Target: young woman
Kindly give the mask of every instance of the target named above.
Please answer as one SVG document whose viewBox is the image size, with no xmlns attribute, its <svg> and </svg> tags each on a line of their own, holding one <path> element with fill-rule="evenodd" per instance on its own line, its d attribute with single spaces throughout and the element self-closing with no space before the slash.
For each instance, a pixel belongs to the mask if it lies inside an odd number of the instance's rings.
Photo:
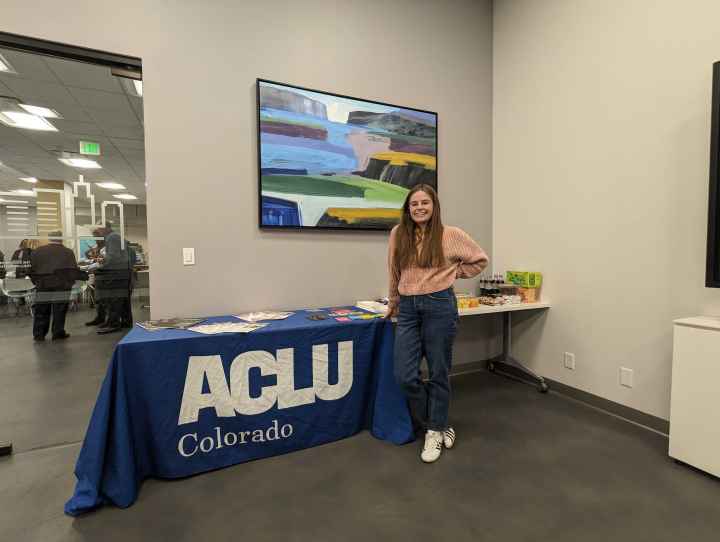
<svg viewBox="0 0 720 542">
<path fill-rule="evenodd" d="M 450 449 L 454 444 L 456 433 L 448 423 L 450 395 L 449 373 L 458 318 L 457 303 L 452 286 L 456 278 L 471 278 L 477 275 L 488 265 L 487 254 L 462 229 L 442 224 L 439 200 L 434 189 L 428 185 L 420 184 L 411 189 L 405 201 L 400 224 L 391 230 L 389 248 L 389 300 L 388 317 L 397 316 L 394 357 L 394 370 L 396 379 L 406 394 L 415 428 L 426 432 L 421 458 L 428 463 L 436 461 L 440 456 L 443 446 Z M 420 376 L 420 365 L 423 355 L 427 361 L 430 379 L 425 384 Z"/>
</svg>

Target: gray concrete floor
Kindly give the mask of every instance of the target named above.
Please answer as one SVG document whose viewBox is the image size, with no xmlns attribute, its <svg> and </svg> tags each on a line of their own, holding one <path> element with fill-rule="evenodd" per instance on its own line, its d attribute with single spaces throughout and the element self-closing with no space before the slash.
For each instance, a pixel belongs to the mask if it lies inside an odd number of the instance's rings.
<svg viewBox="0 0 720 542">
<path fill-rule="evenodd" d="M 88 313 L 71 315 L 69 342 L 34 345 L 29 339 L 29 326 L 19 321 L 0 320 L 0 437 L 13 439 L 16 455 L 0 460 L 0 540 L 46 541 L 91 540 L 215 540 L 231 538 L 259 541 L 343 540 L 573 541 L 717 541 L 720 530 L 720 481 L 667 458 L 667 438 L 553 394 L 541 395 L 534 388 L 485 372 L 455 377 L 452 418 L 458 433 L 458 444 L 433 465 L 423 465 L 418 458 L 420 443 L 399 447 L 376 440 L 366 433 L 332 444 L 173 481 L 147 480 L 135 505 L 128 509 L 105 508 L 75 520 L 63 515 L 62 507 L 74 487 L 73 467 L 95 398 L 117 336 L 99 337 L 82 326 Z"/>
</svg>

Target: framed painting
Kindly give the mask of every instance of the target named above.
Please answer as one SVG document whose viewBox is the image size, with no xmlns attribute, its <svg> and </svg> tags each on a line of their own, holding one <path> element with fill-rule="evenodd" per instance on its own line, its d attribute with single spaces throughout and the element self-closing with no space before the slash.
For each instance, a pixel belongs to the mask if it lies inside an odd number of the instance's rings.
<svg viewBox="0 0 720 542">
<path fill-rule="evenodd" d="M 312 229 L 388 230 L 399 221 L 404 200 L 409 190 L 417 184 L 428 184 L 437 190 L 437 113 L 325 92 L 259 79 L 257 83 L 258 162 L 259 194 L 259 224 L 260 228 Z"/>
</svg>

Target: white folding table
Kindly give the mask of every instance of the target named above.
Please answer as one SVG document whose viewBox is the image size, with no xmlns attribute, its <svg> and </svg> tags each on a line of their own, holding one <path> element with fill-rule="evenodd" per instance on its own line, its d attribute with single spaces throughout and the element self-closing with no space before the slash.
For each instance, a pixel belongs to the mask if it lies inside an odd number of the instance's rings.
<svg viewBox="0 0 720 542">
<path fill-rule="evenodd" d="M 549 302 L 545 301 L 541 302 L 499 305 L 495 306 L 483 305 L 475 308 L 459 309 L 459 317 L 490 314 L 502 313 L 503 317 L 502 331 L 503 335 L 502 344 L 502 353 L 499 355 L 487 360 L 487 369 L 492 372 L 498 371 L 502 374 L 503 366 L 510 367 L 522 372 L 534 379 L 537 383 L 539 391 L 543 393 L 547 392 L 549 388 L 543 377 L 538 375 L 526 366 L 511 354 L 511 325 L 512 323 L 511 316 L 513 312 L 530 310 L 547 309 L 551 306 Z"/>
</svg>

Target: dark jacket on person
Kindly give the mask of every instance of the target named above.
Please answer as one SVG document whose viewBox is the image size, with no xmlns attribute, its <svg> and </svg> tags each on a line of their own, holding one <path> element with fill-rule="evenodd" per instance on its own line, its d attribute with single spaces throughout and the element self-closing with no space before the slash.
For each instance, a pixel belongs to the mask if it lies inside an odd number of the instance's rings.
<svg viewBox="0 0 720 542">
<path fill-rule="evenodd" d="M 13 254 L 9 261 L 16 266 L 15 273 L 15 278 L 25 278 L 29 273 L 31 257 L 33 251 L 29 248 L 18 248 Z"/>
<path fill-rule="evenodd" d="M 123 250 L 121 246 L 121 239 L 119 234 L 112 232 L 105 239 L 105 256 L 103 262 L 96 271 L 96 283 L 98 287 L 97 291 L 100 299 L 117 298 L 128 297 L 131 286 L 132 265 L 130 262 L 130 256 L 128 250 Z"/>
<path fill-rule="evenodd" d="M 24 261 L 29 260 L 32 252 L 32 250 L 28 248 L 19 248 L 14 251 L 10 261 Z"/>
<path fill-rule="evenodd" d="M 31 264 L 30 277 L 39 291 L 46 290 L 70 290 L 76 280 L 80 278 L 82 273 L 79 269 L 73 251 L 58 243 L 51 243 L 33 250 L 30 259 Z"/>
</svg>

